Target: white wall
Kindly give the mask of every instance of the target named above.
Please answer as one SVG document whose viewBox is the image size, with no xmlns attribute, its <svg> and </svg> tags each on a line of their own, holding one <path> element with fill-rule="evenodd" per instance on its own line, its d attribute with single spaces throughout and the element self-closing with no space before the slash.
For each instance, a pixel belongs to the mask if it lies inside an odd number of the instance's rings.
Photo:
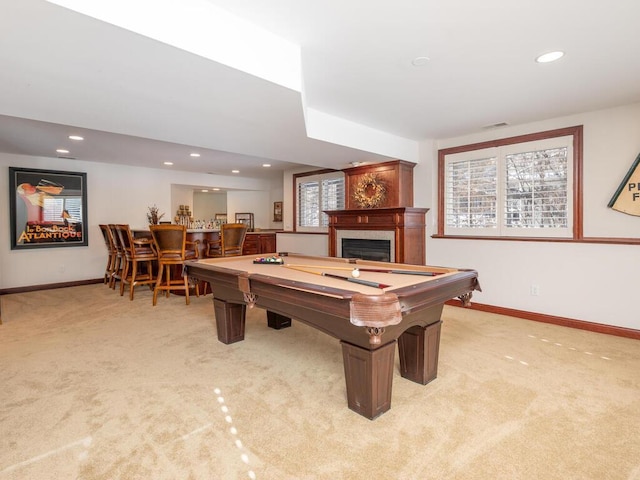
<svg viewBox="0 0 640 480">
<path fill-rule="evenodd" d="M 163 220 L 171 220 L 176 213 L 172 203 L 172 187 L 176 185 L 183 186 L 179 191 L 189 191 L 184 186 L 195 185 L 202 185 L 202 175 L 161 169 L 149 169 L 84 161 L 0 154 L 0 225 L 4 225 L 0 239 L 0 289 L 94 279 L 102 277 L 106 263 L 106 248 L 98 225 L 102 223 L 128 223 L 134 228 L 145 228 L 148 224 L 146 216 L 149 206 L 156 205 L 161 213 L 165 213 Z M 9 187 L 8 166 L 82 172 L 87 172 L 88 212 L 88 246 L 21 250 L 10 250 Z M 260 219 L 272 214 L 270 191 L 275 183 L 266 180 L 219 176 L 214 178 L 208 176 L 207 181 L 249 191 L 264 191 L 260 202 L 252 205 L 244 204 L 242 208 L 253 210 Z"/>
<path fill-rule="evenodd" d="M 213 219 L 216 213 L 227 213 L 227 192 L 201 192 L 195 191 L 193 194 L 193 214 L 195 220 L 200 220 L 209 221 Z"/>
<path fill-rule="evenodd" d="M 254 213 L 254 227 L 262 229 L 282 229 L 282 222 L 273 222 L 273 203 L 277 201 L 282 201 L 282 178 L 264 181 L 269 185 L 269 189 L 258 191 L 227 191 L 227 205 L 228 221 L 231 222 L 235 220 L 235 213 Z"/>
<path fill-rule="evenodd" d="M 636 303 L 640 265 L 640 245 L 441 239 L 431 239 L 437 220 L 437 149 L 576 125 L 584 125 L 584 236 L 589 237 L 623 237 L 640 238 L 640 217 L 625 215 L 606 207 L 640 150 L 640 103 L 618 108 L 588 113 L 515 127 L 507 127 L 470 136 L 423 143 L 421 164 L 415 168 L 416 206 L 429 207 L 427 241 L 427 263 L 477 269 L 483 293 L 474 293 L 474 300 L 480 303 L 611 325 L 640 329 L 640 317 Z M 531 285 L 538 285 L 539 296 L 530 295 Z"/>
<path fill-rule="evenodd" d="M 193 189 L 185 185 L 179 185 L 171 184 L 171 209 L 167 212 L 165 214 L 162 221 L 169 221 L 173 223 L 179 211 L 180 205 L 189 206 L 192 216 L 193 214 L 193 202 L 194 194 Z"/>
<path fill-rule="evenodd" d="M 276 248 L 278 252 L 283 252 L 296 253 L 305 255 L 324 256 L 328 255 L 328 234 L 318 234 L 285 232 L 283 233 L 277 233 L 276 240 Z"/>
</svg>

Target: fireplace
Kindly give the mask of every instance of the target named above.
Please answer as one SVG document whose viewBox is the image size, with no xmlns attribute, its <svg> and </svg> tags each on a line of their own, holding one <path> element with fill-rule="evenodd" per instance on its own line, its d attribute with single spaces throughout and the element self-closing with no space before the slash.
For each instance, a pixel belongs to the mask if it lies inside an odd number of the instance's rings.
<svg viewBox="0 0 640 480">
<path fill-rule="evenodd" d="M 329 227 L 329 256 L 346 257 L 343 251 L 343 239 L 384 240 L 389 242 L 390 253 L 389 258 L 390 262 L 424 265 L 426 256 L 425 251 L 426 222 L 425 218 L 428 208 L 399 207 L 393 208 L 361 209 L 326 211 L 330 218 Z"/>
<path fill-rule="evenodd" d="M 395 262 L 395 236 L 393 231 L 385 230 L 386 231 L 375 230 L 339 229 L 336 233 L 336 251 L 335 256 L 346 258 L 360 258 L 370 260 L 378 260 L 390 262 Z M 370 251 L 373 249 L 385 247 L 385 252 L 388 252 L 386 259 L 374 258 L 366 258 L 360 255 L 357 248 L 363 246 Z M 354 243 L 356 248 L 347 247 L 350 251 L 345 252 L 345 241 L 347 245 Z M 374 253 L 379 258 L 382 255 Z"/>
<path fill-rule="evenodd" d="M 387 262 L 391 262 L 391 242 L 387 240 L 352 238 L 343 238 L 341 242 L 342 251 L 340 256 L 346 258 L 356 258 L 366 260 L 370 260 Z"/>
<path fill-rule="evenodd" d="M 357 256 L 350 253 L 344 254 L 343 239 L 350 239 L 370 241 L 371 245 L 376 245 L 380 241 L 389 242 L 389 262 L 424 265 L 426 260 L 425 245 L 427 208 L 413 208 L 413 173 L 414 163 L 398 160 L 393 161 L 370 165 L 363 165 L 345 169 L 345 210 L 324 211 L 329 217 L 328 255 L 336 257 Z M 369 191 L 375 184 L 375 195 Z M 377 251 L 374 256 L 381 255 Z M 364 253 L 370 255 L 368 251 Z"/>
</svg>

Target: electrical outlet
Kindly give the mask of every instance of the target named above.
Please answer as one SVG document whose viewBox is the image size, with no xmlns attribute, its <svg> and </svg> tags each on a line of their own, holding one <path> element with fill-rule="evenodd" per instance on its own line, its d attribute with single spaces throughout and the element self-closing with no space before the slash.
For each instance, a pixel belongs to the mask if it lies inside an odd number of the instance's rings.
<svg viewBox="0 0 640 480">
<path fill-rule="evenodd" d="M 538 296 L 540 293 L 540 289 L 539 285 L 535 284 L 532 284 L 530 287 L 530 295 L 534 296 Z"/>
<path fill-rule="evenodd" d="M 66 266 L 63 264 L 62 263 L 59 267 L 59 273 L 64 273 L 66 269 Z"/>
</svg>

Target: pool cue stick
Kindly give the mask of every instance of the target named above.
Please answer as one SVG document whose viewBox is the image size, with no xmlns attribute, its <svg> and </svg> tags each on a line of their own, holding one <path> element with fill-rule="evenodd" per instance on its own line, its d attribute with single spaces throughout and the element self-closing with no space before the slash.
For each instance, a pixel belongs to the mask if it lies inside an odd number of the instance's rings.
<svg viewBox="0 0 640 480">
<path fill-rule="evenodd" d="M 383 269 L 369 269 L 363 268 L 359 271 L 370 272 L 384 273 L 397 274 L 417 275 L 428 276 L 435 276 L 440 274 L 440 273 L 424 271 L 403 270 Z"/>
<path fill-rule="evenodd" d="M 283 266 L 286 268 L 292 269 L 308 273 L 319 275 L 321 275 L 321 272 L 316 272 L 318 271 L 308 269 L 309 267 L 318 268 L 322 268 L 320 267 L 306 266 L 298 265 L 284 264 Z"/>
<path fill-rule="evenodd" d="M 345 280 L 354 283 L 356 283 L 376 288 L 384 289 L 390 287 L 390 285 L 371 281 L 365 280 L 359 278 L 347 277 L 342 276 L 323 272 L 320 274 L 327 277 Z"/>
<path fill-rule="evenodd" d="M 358 269 L 360 268 L 356 266 L 352 267 L 346 267 L 330 266 L 308 265 L 294 265 L 294 267 L 309 268 L 314 268 L 332 270 L 341 270 L 350 271 L 354 269 Z"/>
<path fill-rule="evenodd" d="M 371 281 L 359 279 L 359 278 L 346 277 L 339 275 L 331 274 L 324 272 L 318 272 L 311 270 L 307 268 L 294 265 L 283 265 L 287 268 L 305 272 L 307 273 L 334 278 L 364 285 L 372 287 L 381 289 L 390 287 L 392 285 L 389 285 Z M 320 267 L 314 267 L 317 268 L 322 268 Z"/>
<path fill-rule="evenodd" d="M 425 276 L 436 276 L 442 273 L 436 272 L 405 270 L 383 269 L 361 268 L 354 264 L 354 267 L 321 266 L 309 265 L 295 265 L 304 268 L 315 268 L 329 270 L 340 270 L 351 271 L 356 269 L 362 272 L 389 273 L 394 274 L 420 275 Z"/>
</svg>

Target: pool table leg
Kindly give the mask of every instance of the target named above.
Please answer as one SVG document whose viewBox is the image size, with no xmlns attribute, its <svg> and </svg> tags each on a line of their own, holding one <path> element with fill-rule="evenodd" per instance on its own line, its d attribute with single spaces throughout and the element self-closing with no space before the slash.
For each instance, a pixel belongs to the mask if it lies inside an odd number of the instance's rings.
<svg viewBox="0 0 640 480">
<path fill-rule="evenodd" d="M 396 340 L 374 350 L 369 350 L 341 341 L 344 365 L 348 404 L 349 408 L 371 420 L 390 409 L 395 350 Z"/>
<path fill-rule="evenodd" d="M 232 303 L 215 298 L 213 299 L 218 339 L 221 343 L 229 344 L 244 340 L 245 328 L 245 321 L 246 305 L 242 304 Z"/>
<path fill-rule="evenodd" d="M 424 385 L 435 379 L 437 374 L 441 325 L 443 321 L 439 321 L 425 327 L 415 326 L 408 329 L 398 338 L 398 345 L 400 364 L 400 370 L 402 377 Z"/>
<path fill-rule="evenodd" d="M 271 311 L 267 311 L 267 319 L 268 327 L 275 329 L 280 329 L 292 326 L 291 318 L 276 313 Z"/>
</svg>

